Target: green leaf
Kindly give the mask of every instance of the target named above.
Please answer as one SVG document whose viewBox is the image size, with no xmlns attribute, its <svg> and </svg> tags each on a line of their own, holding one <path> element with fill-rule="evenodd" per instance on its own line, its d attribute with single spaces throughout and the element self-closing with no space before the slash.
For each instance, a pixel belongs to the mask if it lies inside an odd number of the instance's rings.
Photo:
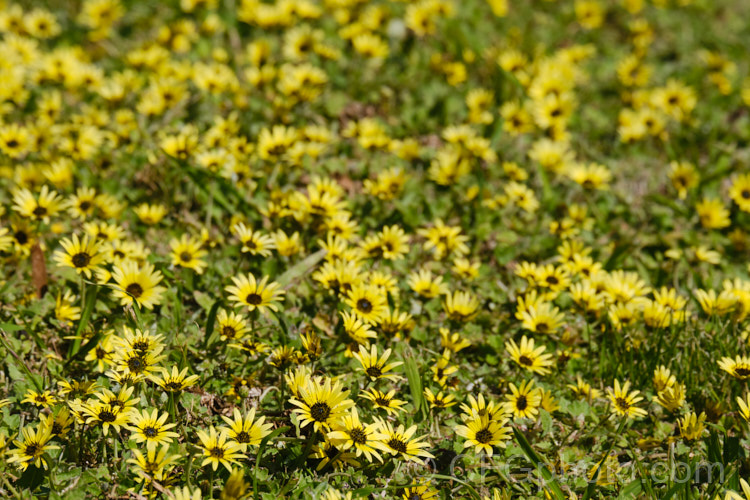
<svg viewBox="0 0 750 500">
<path fill-rule="evenodd" d="M 82 336 L 90 321 L 95 306 L 98 293 L 98 286 L 94 285 L 88 288 L 84 305 L 78 325 L 75 332 L 75 339 L 69 350 L 68 355 L 69 358 L 73 357 L 79 350 L 82 340 Z"/>
<path fill-rule="evenodd" d="M 218 310 L 222 302 L 220 298 L 212 305 L 209 311 L 206 323 L 206 328 L 203 345 L 204 349 L 208 347 L 213 339 L 212 339 L 214 332 Z"/>
<path fill-rule="evenodd" d="M 635 480 L 625 486 L 621 491 L 618 498 L 623 500 L 636 498 L 642 491 L 642 485 L 640 480 Z"/>
<path fill-rule="evenodd" d="M 413 403 L 415 407 L 415 412 L 419 411 L 423 404 L 423 387 L 421 378 L 417 364 L 411 351 L 410 350 L 403 353 L 405 373 L 408 381 Z"/>
<path fill-rule="evenodd" d="M 546 410 L 542 409 L 540 411 L 540 415 L 541 427 L 545 434 L 549 433 L 552 428 L 552 419 L 549 413 Z"/>
<path fill-rule="evenodd" d="M 548 486 L 551 491 L 558 500 L 567 500 L 567 499 L 556 479 L 550 470 L 533 449 L 524 435 L 515 426 L 512 429 L 517 442 L 523 451 L 527 458 L 540 472 L 545 482 L 545 486 Z"/>
<path fill-rule="evenodd" d="M 606 449 L 593 472 L 583 496 L 583 500 L 589 500 L 597 488 L 597 481 L 602 465 L 614 447 L 617 440 L 627 424 L 627 418 L 623 418 L 620 423 L 614 437 L 610 441 Z"/>
<path fill-rule="evenodd" d="M 707 445 L 708 461 L 714 463 L 723 463 L 722 459 L 721 446 L 718 434 L 712 430 L 709 435 L 707 439 Z"/>
<path fill-rule="evenodd" d="M 12 332 L 22 330 L 24 329 L 24 326 L 11 323 L 0 323 L 0 329 L 1 329 L 7 332 Z"/>
<path fill-rule="evenodd" d="M 661 500 L 669 500 L 676 493 L 682 488 L 685 486 L 683 483 L 678 483 L 674 485 L 663 495 L 665 496 L 661 497 Z"/>
<path fill-rule="evenodd" d="M 25 470 L 16 484 L 19 487 L 32 491 L 42 484 L 45 479 L 45 470 L 32 464 Z"/>
<path fill-rule="evenodd" d="M 296 280 L 302 277 L 313 268 L 325 257 L 326 251 L 322 249 L 310 255 L 290 268 L 276 279 L 275 281 L 279 283 L 282 287 L 286 287 Z"/>
<path fill-rule="evenodd" d="M 80 349 L 64 363 L 67 367 L 73 360 L 82 358 L 83 357 L 96 346 L 103 335 L 103 331 L 99 330 Z"/>
</svg>

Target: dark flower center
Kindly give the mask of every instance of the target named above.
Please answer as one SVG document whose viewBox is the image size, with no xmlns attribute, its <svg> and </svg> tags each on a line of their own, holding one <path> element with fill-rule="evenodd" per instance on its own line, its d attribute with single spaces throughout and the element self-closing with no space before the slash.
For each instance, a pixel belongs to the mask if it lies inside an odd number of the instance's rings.
<svg viewBox="0 0 750 500">
<path fill-rule="evenodd" d="M 381 376 L 382 374 L 382 370 L 377 366 L 373 366 L 369 367 L 365 370 L 367 375 L 373 378 L 377 378 Z"/>
<path fill-rule="evenodd" d="M 326 403 L 322 402 L 317 402 L 311 406 L 310 410 L 310 414 L 313 419 L 318 422 L 325 422 L 328 418 L 330 416 L 331 410 L 330 406 Z"/>
<path fill-rule="evenodd" d="M 178 391 L 182 390 L 182 382 L 178 381 L 171 381 L 166 383 L 165 384 L 165 388 L 169 391 L 175 392 Z"/>
<path fill-rule="evenodd" d="M 106 423 L 113 422 L 116 420 L 116 415 L 112 412 L 108 410 L 104 410 L 99 413 L 99 420 Z"/>
<path fill-rule="evenodd" d="M 246 298 L 246 302 L 251 305 L 258 305 L 262 303 L 262 296 L 256 293 L 249 293 Z"/>
<path fill-rule="evenodd" d="M 91 258 L 88 254 L 84 252 L 80 252 L 72 256 L 71 260 L 75 268 L 84 268 L 88 266 L 91 260 Z"/>
<path fill-rule="evenodd" d="M 25 454 L 28 456 L 34 456 L 40 451 L 41 447 L 36 443 L 28 443 L 30 444 L 26 445 Z"/>
<path fill-rule="evenodd" d="M 522 354 L 519 358 L 519 364 L 526 366 L 530 366 L 533 365 L 533 361 L 528 357 Z"/>
<path fill-rule="evenodd" d="M 236 434 L 235 440 L 240 443 L 249 443 L 250 441 L 250 436 L 247 432 L 243 431 L 240 432 Z"/>
<path fill-rule="evenodd" d="M 143 370 L 144 364 L 141 358 L 137 356 L 130 358 L 127 362 L 128 367 L 132 372 L 137 373 Z"/>
<path fill-rule="evenodd" d="M 629 403 L 625 398 L 619 397 L 615 399 L 615 402 L 616 406 L 620 409 L 624 411 L 626 411 L 630 408 L 630 404 Z"/>
<path fill-rule="evenodd" d="M 516 401 L 516 408 L 521 411 L 525 410 L 528 406 L 527 396 L 523 395 L 519 395 Z"/>
<path fill-rule="evenodd" d="M 179 257 L 182 262 L 190 262 L 192 259 L 192 255 L 188 252 L 184 252 L 180 253 Z"/>
<path fill-rule="evenodd" d="M 349 433 L 350 439 L 356 444 L 365 444 L 367 441 L 367 435 L 363 428 L 359 427 L 350 430 Z"/>
<path fill-rule="evenodd" d="M 147 426 L 142 431 L 144 435 L 148 438 L 152 438 L 158 435 L 158 430 L 155 428 L 151 426 Z"/>
<path fill-rule="evenodd" d="M 407 447 L 405 442 L 393 436 L 387 443 L 388 446 L 394 450 L 400 453 L 407 453 Z"/>
<path fill-rule="evenodd" d="M 47 214 L 47 210 L 46 208 L 41 206 L 37 206 L 33 211 L 33 214 L 38 217 L 41 217 Z"/>
<path fill-rule="evenodd" d="M 750 368 L 744 367 L 735 367 L 734 372 L 737 376 L 741 378 L 745 378 L 750 377 Z"/>
<path fill-rule="evenodd" d="M 14 235 L 15 238 L 17 242 L 21 245 L 23 245 L 29 241 L 29 237 L 27 233 L 23 231 L 17 231 Z"/>
<path fill-rule="evenodd" d="M 149 346 L 149 340 L 140 339 L 135 341 L 132 344 L 133 349 L 139 351 L 143 352 L 148 350 Z"/>
<path fill-rule="evenodd" d="M 79 203 L 79 209 L 83 212 L 84 212 L 88 211 L 91 207 L 92 205 L 90 201 L 86 200 Z"/>
<path fill-rule="evenodd" d="M 143 289 L 141 285 L 137 283 L 130 283 L 126 288 L 126 292 L 136 298 L 140 298 L 143 293 Z"/>
<path fill-rule="evenodd" d="M 492 432 L 488 428 L 484 428 L 477 432 L 475 438 L 477 442 L 484 444 L 488 444 L 492 440 L 493 436 Z"/>
<path fill-rule="evenodd" d="M 214 447 L 209 449 L 208 449 L 210 456 L 215 458 L 222 459 L 223 459 L 225 452 L 223 448 L 218 447 Z"/>
<path fill-rule="evenodd" d="M 358 310 L 366 314 L 371 312 L 373 308 L 371 303 L 368 299 L 362 298 L 357 301 L 356 305 Z"/>
<path fill-rule="evenodd" d="M 234 338 L 236 334 L 236 329 L 231 326 L 226 325 L 222 329 L 222 335 L 223 335 L 228 338 Z"/>
<path fill-rule="evenodd" d="M 750 190 L 746 189 L 741 191 L 741 197 L 744 199 L 750 199 Z"/>
</svg>

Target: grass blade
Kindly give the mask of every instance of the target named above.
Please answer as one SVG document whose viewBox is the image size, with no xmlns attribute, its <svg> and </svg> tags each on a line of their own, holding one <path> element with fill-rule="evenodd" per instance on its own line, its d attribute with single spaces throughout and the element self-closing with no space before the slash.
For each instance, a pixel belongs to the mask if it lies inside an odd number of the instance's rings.
<svg viewBox="0 0 750 500">
<path fill-rule="evenodd" d="M 75 332 L 75 339 L 68 352 L 68 358 L 75 356 L 80 348 L 82 341 L 82 336 L 89 323 L 96 303 L 99 287 L 95 285 L 88 287 L 88 292 L 85 298 L 85 302 L 78 325 Z"/>
<path fill-rule="evenodd" d="M 550 470 L 533 449 L 528 441 L 523 434 L 515 426 L 512 429 L 517 442 L 522 449 L 527 458 L 540 472 L 545 483 L 558 500 L 565 500 L 567 499 L 555 477 Z"/>
<path fill-rule="evenodd" d="M 418 367 L 411 351 L 403 352 L 405 374 L 406 374 L 413 403 L 415 407 L 415 413 L 418 412 L 423 405 L 423 389 L 422 382 Z"/>
</svg>

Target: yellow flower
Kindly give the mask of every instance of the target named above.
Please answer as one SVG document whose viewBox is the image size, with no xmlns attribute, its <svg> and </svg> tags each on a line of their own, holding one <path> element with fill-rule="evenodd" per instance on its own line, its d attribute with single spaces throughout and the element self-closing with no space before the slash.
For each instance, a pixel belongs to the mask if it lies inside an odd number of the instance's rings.
<svg viewBox="0 0 750 500">
<path fill-rule="evenodd" d="M 64 207 L 64 203 L 57 193 L 44 185 L 40 190 L 38 196 L 35 197 L 27 188 L 17 189 L 13 191 L 13 209 L 22 216 L 37 221 L 49 222 L 50 217 L 54 216 Z"/>
<path fill-rule="evenodd" d="M 208 253 L 201 248 L 202 243 L 198 240 L 184 233 L 179 240 L 173 239 L 170 241 L 172 265 L 193 269 L 198 274 L 202 274 L 207 264 L 202 258 Z"/>
<path fill-rule="evenodd" d="M 442 409 L 447 408 L 456 405 L 455 396 L 451 394 L 444 394 L 442 391 L 435 394 L 428 388 L 425 388 L 423 392 L 425 398 L 430 405 L 430 408 L 439 410 Z"/>
<path fill-rule="evenodd" d="M 504 408 L 506 412 L 513 415 L 518 418 L 534 418 L 538 413 L 538 409 L 541 403 L 541 395 L 538 389 L 534 387 L 533 381 L 529 380 L 521 383 L 518 387 L 514 383 L 509 384 L 510 394 L 506 394 L 506 401 Z"/>
<path fill-rule="evenodd" d="M 247 325 L 247 321 L 245 317 L 239 314 L 232 312 L 227 312 L 226 310 L 222 309 L 218 314 L 216 318 L 216 327 L 222 341 L 241 339 L 250 329 Z"/>
<path fill-rule="evenodd" d="M 154 409 L 150 415 L 147 410 L 143 410 L 142 413 L 134 412 L 131 415 L 130 424 L 126 427 L 132 432 L 131 437 L 138 443 L 146 442 L 148 450 L 155 450 L 158 445 L 163 444 L 167 445 L 172 442 L 172 438 L 180 436 L 175 432 L 168 430 L 177 426 L 173 423 L 165 423 L 170 414 L 162 413 L 159 417 L 158 410 Z"/>
<path fill-rule="evenodd" d="M 750 357 L 737 355 L 734 360 L 728 357 L 723 357 L 718 363 L 720 368 L 734 377 L 740 380 L 745 380 L 750 378 Z"/>
<path fill-rule="evenodd" d="M 590 400 L 596 399 L 600 397 L 602 393 L 597 389 L 593 388 L 586 382 L 582 379 L 580 375 L 577 375 L 576 385 L 569 384 L 567 387 L 574 391 L 575 394 L 583 397 Z"/>
<path fill-rule="evenodd" d="M 681 408 L 685 401 L 685 395 L 686 389 L 683 384 L 676 383 L 670 387 L 668 387 L 658 393 L 655 399 L 657 403 L 669 411 L 673 412 Z"/>
<path fill-rule="evenodd" d="M 271 256 L 271 250 L 277 247 L 273 237 L 262 234 L 246 227 L 244 223 L 239 223 L 232 226 L 232 231 L 236 234 L 242 245 L 241 250 L 244 253 L 248 253 L 252 255 L 260 255 L 266 257 Z"/>
<path fill-rule="evenodd" d="M 140 267 L 136 262 L 128 261 L 114 267 L 112 275 L 116 283 L 113 293 L 120 301 L 123 306 L 135 302 L 140 306 L 150 309 L 161 303 L 162 296 L 166 289 L 158 285 L 163 277 L 161 272 L 155 270 L 153 264 L 145 263 Z"/>
<path fill-rule="evenodd" d="M 60 447 L 48 443 L 52 437 L 52 428 L 43 421 L 38 424 L 35 430 L 26 425 L 21 431 L 22 439 L 13 442 L 16 447 L 9 452 L 9 458 L 7 459 L 9 463 L 18 463 L 22 470 L 26 470 L 30 464 L 47 469 L 48 465 L 44 455 L 49 451 Z"/>
<path fill-rule="evenodd" d="M 242 451 L 246 452 L 248 446 L 259 446 L 262 439 L 270 434 L 273 424 L 265 424 L 265 416 L 255 419 L 255 408 L 251 408 L 244 417 L 236 407 L 233 413 L 233 418 L 222 416 L 228 427 L 222 427 L 220 430 L 233 440 L 239 444 Z"/>
<path fill-rule="evenodd" d="M 729 212 L 719 199 L 705 198 L 697 204 L 695 208 L 703 227 L 707 229 L 720 229 L 730 226 Z"/>
<path fill-rule="evenodd" d="M 739 207 L 743 212 L 750 212 L 750 174 L 742 174 L 744 175 L 739 175 L 734 178 L 730 189 L 729 194 L 732 199 Z"/>
<path fill-rule="evenodd" d="M 430 299 L 448 293 L 449 290 L 447 284 L 444 283 L 442 276 L 437 276 L 433 277 L 432 273 L 426 269 L 421 269 L 421 270 L 410 273 L 407 278 L 407 282 L 412 290 L 421 296 Z"/>
<path fill-rule="evenodd" d="M 553 333 L 562 326 L 565 319 L 564 315 L 560 312 L 558 308 L 547 302 L 542 302 L 535 306 L 530 306 L 527 311 L 521 312 L 522 326 L 528 330 L 534 332 L 549 334 Z"/>
<path fill-rule="evenodd" d="M 505 441 L 510 439 L 511 430 L 507 425 L 507 419 L 495 420 L 490 419 L 487 414 L 481 415 L 477 413 L 473 413 L 471 417 L 462 425 L 457 426 L 455 430 L 457 435 L 465 438 L 464 448 L 475 447 L 475 452 L 485 452 L 490 458 L 493 454 L 493 446 L 498 446 L 505 448 Z"/>
<path fill-rule="evenodd" d="M 740 409 L 740 414 L 745 421 L 750 422 L 750 393 L 747 393 L 744 399 L 738 396 L 736 400 Z"/>
<path fill-rule="evenodd" d="M 154 225 L 159 223 L 167 213 L 167 208 L 160 204 L 149 204 L 145 203 L 137 206 L 134 210 L 139 219 L 144 223 L 148 225 Z"/>
<path fill-rule="evenodd" d="M 266 314 L 266 310 L 278 311 L 280 307 L 275 303 L 282 300 L 285 291 L 280 289 L 280 285 L 275 282 L 269 282 L 269 276 L 264 276 L 260 281 L 256 281 L 255 277 L 250 273 L 245 276 L 241 275 L 237 277 L 232 277 L 233 285 L 225 287 L 225 290 L 230 293 L 229 299 L 239 304 L 245 305 L 251 312 L 257 309 L 262 313 Z"/>
<path fill-rule="evenodd" d="M 115 430 L 119 432 L 121 427 L 125 426 L 129 423 L 131 411 L 129 407 L 122 407 L 118 405 L 106 404 L 100 401 L 95 401 L 88 404 L 82 405 L 81 410 L 86 420 L 86 424 L 90 425 L 94 424 L 102 426 L 102 431 L 105 436 L 107 435 L 110 427 L 114 427 Z"/>
<path fill-rule="evenodd" d="M 75 298 L 70 290 L 65 290 L 64 294 L 58 294 L 56 298 L 55 313 L 55 318 L 60 321 L 71 326 L 73 321 L 80 319 L 81 313 L 81 308 L 74 305 L 75 301 Z"/>
<path fill-rule="evenodd" d="M 534 340 L 523 336 L 521 340 L 520 348 L 512 339 L 505 344 L 506 350 L 517 364 L 524 368 L 540 375 L 544 375 L 550 372 L 549 368 L 553 363 L 552 354 L 543 354 L 547 347 L 543 346 L 535 347 Z"/>
<path fill-rule="evenodd" d="M 627 381 L 621 386 L 618 380 L 614 380 L 614 390 L 608 388 L 608 394 L 612 408 L 612 412 L 618 415 L 636 419 L 641 418 L 647 415 L 646 411 L 636 406 L 637 403 L 643 400 L 643 396 L 639 396 L 639 391 L 634 390 L 629 392 L 631 382 Z"/>
<path fill-rule="evenodd" d="M 678 193 L 678 197 L 683 200 L 686 198 L 689 190 L 697 186 L 699 179 L 699 175 L 694 166 L 688 162 L 671 162 L 669 177 L 674 187 Z"/>
<path fill-rule="evenodd" d="M 347 450 L 353 447 L 357 457 L 364 455 L 368 461 L 372 462 L 374 457 L 382 462 L 382 458 L 376 449 L 382 449 L 382 441 L 388 436 L 378 431 L 378 424 L 362 424 L 360 420 L 356 407 L 352 407 L 349 413 L 344 416 L 337 424 L 334 424 L 333 431 L 328 433 L 327 438 L 342 450 Z"/>
<path fill-rule="evenodd" d="M 691 412 L 681 419 L 679 420 L 680 434 L 685 440 L 692 441 L 700 438 L 705 428 L 704 424 L 706 417 L 705 412 L 697 416 L 695 412 Z"/>
<path fill-rule="evenodd" d="M 345 299 L 345 303 L 352 308 L 353 312 L 363 320 L 368 323 L 373 324 L 377 323 L 388 310 L 387 300 L 381 290 L 375 286 L 362 284 L 352 287 L 349 291 Z"/>
<path fill-rule="evenodd" d="M 167 444 L 158 449 L 155 447 L 149 447 L 144 455 L 141 451 L 136 449 L 132 450 L 133 458 L 127 460 L 136 474 L 136 481 L 140 483 L 145 481 L 145 485 L 150 485 L 154 480 L 162 485 L 167 485 L 173 478 L 169 476 L 173 469 L 168 467 L 176 462 L 180 459 L 180 455 L 169 453 L 169 445 Z"/>
<path fill-rule="evenodd" d="M 479 301 L 477 297 L 470 292 L 456 291 L 455 292 L 446 294 L 443 307 L 448 316 L 452 320 L 466 322 L 474 318 L 479 312 Z"/>
<path fill-rule="evenodd" d="M 375 421 L 381 433 L 385 435 L 382 440 L 382 450 L 394 456 L 402 458 L 407 461 L 412 461 L 417 463 L 421 462 L 420 458 L 435 458 L 432 454 L 426 451 L 425 448 L 430 447 L 428 443 L 423 441 L 424 437 L 413 437 L 417 429 L 416 424 L 410 427 L 405 429 L 402 424 L 395 428 L 392 424 L 376 416 Z"/>
<path fill-rule="evenodd" d="M 330 431 L 332 425 L 345 415 L 346 411 L 354 404 L 352 400 L 348 399 L 349 391 L 344 390 L 339 382 L 333 382 L 327 377 L 322 384 L 314 380 L 310 380 L 303 386 L 299 388 L 300 399 L 293 397 L 288 401 L 297 407 L 292 411 L 299 415 L 301 428 L 313 423 L 314 431 L 323 430 Z"/>
<path fill-rule="evenodd" d="M 90 240 L 88 234 L 84 235 L 83 239 L 79 239 L 78 235 L 74 234 L 71 239 L 63 239 L 60 243 L 64 251 L 59 250 L 55 252 L 54 259 L 60 267 L 71 267 L 79 274 L 83 273 L 87 278 L 91 278 L 91 274 L 105 259 L 105 254 L 100 251 L 100 244 L 94 240 Z"/>
<path fill-rule="evenodd" d="M 184 367 L 180 372 L 175 364 L 172 368 L 171 372 L 165 368 L 161 368 L 162 374 L 161 376 L 149 375 L 149 379 L 155 383 L 165 391 L 171 393 L 179 393 L 192 386 L 196 383 L 200 376 L 194 374 L 194 375 L 187 376 L 188 367 Z"/>
<path fill-rule="evenodd" d="M 406 411 L 403 407 L 406 403 L 405 401 L 394 398 L 396 392 L 394 388 L 387 393 L 374 389 L 361 391 L 361 396 L 371 401 L 375 407 L 385 410 L 388 415 L 396 415 L 400 411 Z"/>
<path fill-rule="evenodd" d="M 26 394 L 24 399 L 20 402 L 25 403 L 29 403 L 34 405 L 38 407 L 47 408 L 54 404 L 58 399 L 49 391 L 37 392 L 33 390 L 29 390 Z"/>
<path fill-rule="evenodd" d="M 373 344 L 369 350 L 364 346 L 359 345 L 359 351 L 352 356 L 362 365 L 362 369 L 372 381 L 382 378 L 393 380 L 398 380 L 402 377 L 393 373 L 388 373 L 394 368 L 403 364 L 403 362 L 399 361 L 387 364 L 388 359 L 392 351 L 389 349 L 385 350 L 380 358 L 378 358 L 377 347 Z"/>
<path fill-rule="evenodd" d="M 668 388 L 673 386 L 676 382 L 676 378 L 666 366 L 662 365 L 654 370 L 653 381 L 657 392 L 660 392 Z"/>
<path fill-rule="evenodd" d="M 451 333 L 448 328 L 441 327 L 439 331 L 441 338 L 441 346 L 445 349 L 447 349 L 454 353 L 456 353 L 472 345 L 468 340 L 462 337 L 460 333 Z"/>
<path fill-rule="evenodd" d="M 240 453 L 241 449 L 241 445 L 233 441 L 228 441 L 228 435 L 223 432 L 218 434 L 215 428 L 211 426 L 208 433 L 202 430 L 198 430 L 197 434 L 201 442 L 204 459 L 201 465 L 204 466 L 210 464 L 214 471 L 217 470 L 218 466 L 223 465 L 231 473 L 232 470 L 231 465 L 238 464 L 240 459 L 246 458 L 246 455 Z"/>
</svg>

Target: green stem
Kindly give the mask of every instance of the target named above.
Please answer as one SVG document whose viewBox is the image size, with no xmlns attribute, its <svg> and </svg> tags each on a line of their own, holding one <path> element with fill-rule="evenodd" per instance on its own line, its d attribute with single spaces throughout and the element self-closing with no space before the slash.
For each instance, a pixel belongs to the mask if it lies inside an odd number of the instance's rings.
<svg viewBox="0 0 750 500">
<path fill-rule="evenodd" d="M 17 362 L 17 363 L 25 373 L 30 381 L 33 383 L 38 392 L 43 392 L 43 389 L 37 380 L 32 375 L 32 373 L 25 363 L 11 347 L 7 336 L 4 330 L 0 328 L 0 341 L 4 347 L 12 356 Z"/>
<path fill-rule="evenodd" d="M 12 493 L 13 497 L 20 500 L 22 497 L 20 493 L 12 486 L 8 479 L 7 475 L 3 474 L 2 475 L 2 480 L 5 487 Z"/>
<path fill-rule="evenodd" d="M 597 464 L 592 474 L 587 488 L 584 493 L 583 500 L 588 500 L 593 494 L 596 488 L 599 475 L 602 466 L 614 447 L 618 438 L 626 426 L 628 419 L 627 417 L 623 417 L 614 437 L 608 446 L 601 460 Z"/>
</svg>

